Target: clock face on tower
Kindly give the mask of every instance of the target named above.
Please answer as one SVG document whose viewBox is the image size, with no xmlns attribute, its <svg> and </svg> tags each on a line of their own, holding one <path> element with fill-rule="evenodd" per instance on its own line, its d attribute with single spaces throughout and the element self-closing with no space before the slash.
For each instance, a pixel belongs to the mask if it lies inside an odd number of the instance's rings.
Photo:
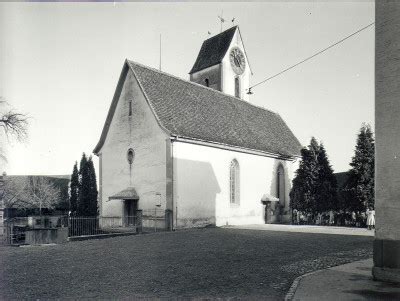
<svg viewBox="0 0 400 301">
<path fill-rule="evenodd" d="M 245 57 L 242 51 L 237 47 L 235 47 L 231 49 L 230 54 L 230 60 L 232 68 L 235 73 L 239 75 L 243 74 L 244 70 L 245 70 L 246 64 Z"/>
</svg>

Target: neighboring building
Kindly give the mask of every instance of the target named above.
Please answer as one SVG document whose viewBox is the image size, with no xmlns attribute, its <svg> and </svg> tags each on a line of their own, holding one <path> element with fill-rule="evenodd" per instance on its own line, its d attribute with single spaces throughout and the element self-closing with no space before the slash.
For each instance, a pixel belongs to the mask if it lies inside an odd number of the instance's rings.
<svg viewBox="0 0 400 301">
<path fill-rule="evenodd" d="M 42 213 L 49 214 L 56 211 L 60 213 L 66 213 L 69 209 L 69 189 L 70 175 L 52 175 L 48 176 L 44 175 L 3 175 L 2 179 L 3 181 L 3 201 L 5 216 L 8 217 L 38 215 L 40 210 L 28 200 L 29 196 L 27 193 L 23 192 L 30 184 L 39 182 L 40 185 L 44 179 L 46 184 L 49 183 L 54 188 L 59 191 L 58 199 L 55 202 L 55 208 L 51 209 L 43 207 L 42 209 Z M 46 195 L 46 191 L 50 188 L 46 186 L 38 188 L 45 190 L 41 194 Z"/>
<path fill-rule="evenodd" d="M 260 224 L 265 222 L 265 207 L 260 200 L 265 194 L 277 197 L 281 206 L 272 204 L 268 222 L 290 222 L 289 193 L 294 173 L 297 169 L 301 145 L 285 123 L 278 114 L 249 103 L 246 90 L 249 86 L 251 71 L 238 27 L 233 27 L 205 41 L 190 74 L 191 82 L 131 61 L 125 61 L 100 139 L 93 152 L 99 157 L 99 180 L 100 214 L 104 216 L 128 216 L 136 209 L 154 209 L 157 205 L 162 209 L 173 210 L 173 228 L 179 228 L 211 225 Z"/>
<path fill-rule="evenodd" d="M 4 202 L 3 198 L 4 194 L 4 182 L 3 177 L 5 176 L 5 172 L 3 175 L 0 175 L 0 235 L 3 235 L 4 233 Z"/>
<path fill-rule="evenodd" d="M 373 274 L 375 279 L 400 283 L 400 162 L 400 140 L 399 136 L 400 130 L 400 12 L 400 3 L 395 1 L 376 1 L 376 27 L 375 31 L 376 37 L 375 58 L 376 96 L 375 103 L 376 141 L 375 145 L 376 149 L 375 193 L 376 226 L 374 246 L 374 263 Z"/>
</svg>

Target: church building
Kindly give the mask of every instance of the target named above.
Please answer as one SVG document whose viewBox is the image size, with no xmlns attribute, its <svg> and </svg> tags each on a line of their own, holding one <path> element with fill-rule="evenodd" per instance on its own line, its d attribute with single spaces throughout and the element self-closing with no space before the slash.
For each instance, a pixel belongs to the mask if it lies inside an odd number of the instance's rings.
<svg viewBox="0 0 400 301">
<path fill-rule="evenodd" d="M 294 173 L 298 167 L 301 145 L 279 114 L 251 104 L 246 90 L 250 85 L 251 69 L 239 28 L 235 26 L 204 41 L 190 73 L 190 82 L 130 60 L 125 61 L 100 139 L 93 152 L 99 157 L 99 216 L 128 216 L 138 209 L 150 211 L 157 208 L 171 212 L 172 225 L 173 229 L 217 225 L 259 224 L 275 222 L 290 223 L 289 193 Z"/>
</svg>

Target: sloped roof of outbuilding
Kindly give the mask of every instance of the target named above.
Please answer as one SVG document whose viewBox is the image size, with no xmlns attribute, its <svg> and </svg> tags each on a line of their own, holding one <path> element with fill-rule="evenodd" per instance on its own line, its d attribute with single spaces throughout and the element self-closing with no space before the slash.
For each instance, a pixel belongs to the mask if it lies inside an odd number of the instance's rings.
<svg viewBox="0 0 400 301">
<path fill-rule="evenodd" d="M 115 199 L 134 200 L 138 200 L 139 198 L 139 197 L 134 187 L 127 187 L 127 188 L 109 197 L 110 200 Z"/>
<path fill-rule="evenodd" d="M 184 80 L 152 68 L 130 61 L 125 62 L 132 71 L 145 95 L 153 112 L 161 127 L 170 135 L 188 139 L 197 140 L 269 153 L 284 157 L 299 156 L 301 145 L 284 121 L 278 114 L 223 93 L 189 81 Z M 114 97 L 100 140 L 93 153 L 99 152 L 105 140 L 119 97 Z"/>
<path fill-rule="evenodd" d="M 200 50 L 197 58 L 189 74 L 193 73 L 206 68 L 220 63 L 224 57 L 231 43 L 233 37 L 238 26 L 233 27 L 228 29 L 223 32 L 208 39 L 204 41 Z"/>
</svg>

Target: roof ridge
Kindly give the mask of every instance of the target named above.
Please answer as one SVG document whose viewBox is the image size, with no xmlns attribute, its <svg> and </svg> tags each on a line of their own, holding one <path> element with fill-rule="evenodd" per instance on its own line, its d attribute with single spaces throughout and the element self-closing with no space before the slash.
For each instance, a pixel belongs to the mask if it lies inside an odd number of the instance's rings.
<svg viewBox="0 0 400 301">
<path fill-rule="evenodd" d="M 264 107 L 253 104 L 248 101 L 242 99 L 225 93 L 221 91 L 193 82 L 189 80 L 184 79 L 174 75 L 157 69 L 132 60 L 126 59 L 127 62 L 135 64 L 147 69 L 149 69 L 156 72 L 164 75 L 169 76 L 178 80 L 194 85 L 204 89 L 207 89 L 213 92 L 221 94 L 230 98 L 234 101 L 240 101 L 247 104 L 247 105 L 252 106 L 256 108 L 261 109 L 274 114 L 278 116 L 280 116 L 278 113 L 268 109 Z"/>
</svg>

